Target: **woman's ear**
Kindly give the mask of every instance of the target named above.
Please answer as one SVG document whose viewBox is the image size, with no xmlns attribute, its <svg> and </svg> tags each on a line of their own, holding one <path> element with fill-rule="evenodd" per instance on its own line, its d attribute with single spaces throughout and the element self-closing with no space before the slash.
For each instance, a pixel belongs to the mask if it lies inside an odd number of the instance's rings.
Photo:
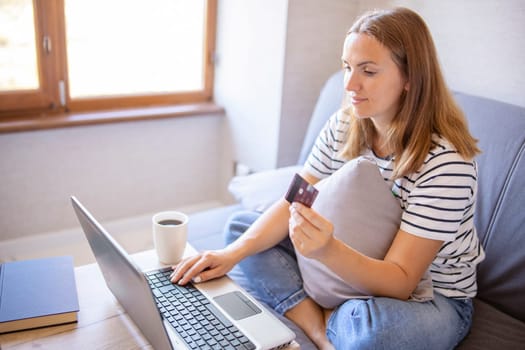
<svg viewBox="0 0 525 350">
<path fill-rule="evenodd" d="M 405 86 L 404 87 L 405 90 L 408 91 L 409 91 L 409 86 L 410 86 L 409 82 L 406 82 Z"/>
</svg>

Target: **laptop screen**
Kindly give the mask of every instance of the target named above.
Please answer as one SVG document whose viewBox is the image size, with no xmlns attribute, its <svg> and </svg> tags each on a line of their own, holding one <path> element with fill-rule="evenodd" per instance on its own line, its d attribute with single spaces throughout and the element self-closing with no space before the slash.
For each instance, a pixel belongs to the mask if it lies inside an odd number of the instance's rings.
<svg viewBox="0 0 525 350">
<path fill-rule="evenodd" d="M 132 261 L 124 250 L 85 209 L 76 198 L 72 196 L 72 201 L 74 209 L 106 282 L 109 288 L 144 335 L 155 349 L 173 349 L 170 342 L 148 284 L 142 273 Z"/>
</svg>

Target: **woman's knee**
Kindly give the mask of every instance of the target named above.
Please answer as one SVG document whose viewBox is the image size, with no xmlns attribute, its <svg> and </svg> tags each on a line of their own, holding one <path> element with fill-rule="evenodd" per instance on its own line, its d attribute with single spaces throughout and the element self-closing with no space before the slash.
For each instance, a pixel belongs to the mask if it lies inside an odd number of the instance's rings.
<svg viewBox="0 0 525 350">
<path fill-rule="evenodd" d="M 225 226 L 224 233 L 224 237 L 226 244 L 230 244 L 242 235 L 255 221 L 261 214 L 257 212 L 249 211 L 242 211 L 232 214 L 229 218 Z"/>
<path fill-rule="evenodd" d="M 398 300 L 387 298 L 373 298 L 366 300 L 350 300 L 341 305 L 334 313 L 330 319 L 327 331 L 327 335 L 337 348 L 354 349 L 394 349 L 407 348 L 430 349 L 438 348 L 443 349 L 450 349 L 462 338 L 457 336 L 459 330 L 467 325 L 460 321 L 455 310 L 451 305 L 451 301 L 437 295 L 434 301 L 422 303 Z"/>
<path fill-rule="evenodd" d="M 377 347 L 377 337 L 373 335 L 374 331 L 371 329 L 372 319 L 366 300 L 354 299 L 356 300 L 350 300 L 339 306 L 330 317 L 327 327 L 327 336 L 334 346 L 338 349 L 373 349 Z"/>
</svg>

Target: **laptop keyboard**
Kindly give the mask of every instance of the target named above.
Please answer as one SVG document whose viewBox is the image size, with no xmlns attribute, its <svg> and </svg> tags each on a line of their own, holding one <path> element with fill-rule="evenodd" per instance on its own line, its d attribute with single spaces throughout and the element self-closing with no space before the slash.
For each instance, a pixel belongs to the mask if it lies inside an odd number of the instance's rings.
<svg viewBox="0 0 525 350">
<path fill-rule="evenodd" d="M 174 328 L 190 349 L 228 349 L 251 350 L 257 347 L 244 335 L 197 289 L 192 285 L 180 286 L 172 283 L 169 278 L 172 271 L 170 268 L 146 273 L 146 277 L 156 298 L 158 307 L 162 315 Z"/>
</svg>

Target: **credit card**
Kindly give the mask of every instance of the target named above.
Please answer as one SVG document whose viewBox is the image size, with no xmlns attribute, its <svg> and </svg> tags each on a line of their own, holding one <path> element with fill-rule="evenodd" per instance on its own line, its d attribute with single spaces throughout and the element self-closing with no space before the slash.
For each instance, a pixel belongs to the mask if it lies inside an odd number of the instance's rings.
<svg viewBox="0 0 525 350">
<path fill-rule="evenodd" d="M 309 183 L 298 174 L 295 174 L 284 198 L 290 203 L 295 202 L 299 202 L 303 204 L 308 207 L 311 207 L 316 197 L 317 197 L 318 191 L 314 186 Z"/>
</svg>

